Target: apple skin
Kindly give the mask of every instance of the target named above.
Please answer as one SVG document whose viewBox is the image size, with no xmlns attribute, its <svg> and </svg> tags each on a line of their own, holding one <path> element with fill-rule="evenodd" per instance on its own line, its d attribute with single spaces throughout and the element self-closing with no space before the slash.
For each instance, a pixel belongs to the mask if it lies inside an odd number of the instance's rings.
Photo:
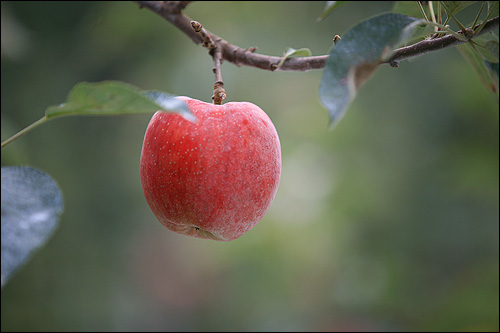
<svg viewBox="0 0 500 333">
<path fill-rule="evenodd" d="M 279 137 L 273 123 L 263 110 L 250 102 L 231 102 L 221 105 L 216 105 L 182 96 L 191 112 L 197 117 L 197 122 L 191 122 L 178 114 L 159 111 L 154 114 L 146 130 L 140 159 L 140 174 L 143 191 L 150 208 L 163 225 L 174 232 L 195 237 L 226 241 L 237 239 L 254 227 L 263 217 L 270 206 L 277 192 L 281 171 L 281 153 Z"/>
</svg>

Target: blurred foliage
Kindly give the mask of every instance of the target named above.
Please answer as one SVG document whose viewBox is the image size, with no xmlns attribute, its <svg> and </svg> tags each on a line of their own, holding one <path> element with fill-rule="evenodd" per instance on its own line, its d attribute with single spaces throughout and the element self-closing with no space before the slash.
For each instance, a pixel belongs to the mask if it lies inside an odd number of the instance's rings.
<svg viewBox="0 0 500 333">
<path fill-rule="evenodd" d="M 318 87 L 323 71 L 300 73 L 270 72 L 223 63 L 223 76 L 229 101 L 250 100 L 267 112 L 277 127 L 283 149 L 283 172 L 276 200 L 263 220 L 242 238 L 226 243 L 191 238 L 170 232 L 157 221 L 143 197 L 139 177 L 139 159 L 143 136 L 150 116 L 70 117 L 52 120 L 2 149 L 2 165 L 32 165 L 49 173 L 58 182 L 65 199 L 65 209 L 54 237 L 2 289 L 1 331 L 412 331 L 499 331 L 499 132 L 498 105 L 456 49 L 448 49 L 404 62 L 396 69 L 383 65 L 362 88 L 340 124 L 332 131 L 328 130 L 328 115 L 319 102 Z M 40 118 L 47 106 L 61 103 L 75 84 L 82 81 L 121 80 L 143 88 L 210 101 L 213 82 L 212 63 L 208 53 L 163 19 L 131 2 L 72 2 L 2 2 L 1 138 L 5 138 Z M 325 8 L 325 2 L 193 2 L 185 13 L 201 22 L 207 29 L 242 47 L 258 46 L 259 53 L 279 56 L 286 47 L 308 47 L 314 55 L 327 54 L 333 38 L 368 17 L 390 10 L 392 2 L 371 2 L 342 6 L 320 22 L 315 21 Z M 463 22 L 472 22 L 480 4 L 473 5 L 458 14 Z"/>
<path fill-rule="evenodd" d="M 35 168 L 14 166 L 6 166 L 1 169 L 2 212 L 1 237 L 1 283 L 2 287 L 15 272 L 25 264 L 33 253 L 47 242 L 52 234 L 57 228 L 59 217 L 63 210 L 63 202 L 60 190 L 52 178 L 43 172 Z"/>
</svg>

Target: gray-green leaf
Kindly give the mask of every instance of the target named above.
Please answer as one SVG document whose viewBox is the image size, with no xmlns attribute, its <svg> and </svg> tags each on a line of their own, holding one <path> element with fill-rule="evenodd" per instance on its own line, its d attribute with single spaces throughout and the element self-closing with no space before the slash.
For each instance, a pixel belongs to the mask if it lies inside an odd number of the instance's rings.
<svg viewBox="0 0 500 333">
<path fill-rule="evenodd" d="M 1 283 L 2 287 L 23 264 L 27 261 L 34 251 L 43 245 L 53 233 L 57 226 L 59 217 L 63 209 L 63 203 L 61 193 L 58 186 L 50 176 L 40 170 L 29 167 L 14 166 L 14 167 L 1 167 Z"/>
<path fill-rule="evenodd" d="M 55 106 L 51 106 L 46 109 L 46 114 L 47 118 L 68 115 L 107 115 L 130 114 L 152 113 L 159 110 L 177 112 L 189 120 L 195 120 L 194 116 L 189 110 L 184 102 L 171 95 L 162 92 L 154 91 L 142 91 L 138 88 L 132 85 L 116 81 L 102 81 L 104 82 L 93 83 L 83 82 L 76 85 L 70 92 L 65 103 Z"/>
<path fill-rule="evenodd" d="M 462 44 L 456 47 L 465 59 L 467 60 L 477 74 L 481 81 L 488 91 L 492 93 L 498 103 L 499 99 L 499 85 L 498 66 L 498 62 L 494 63 L 488 61 L 480 54 L 473 48 L 468 44 Z"/>
<path fill-rule="evenodd" d="M 341 119 L 350 103 L 354 98 L 359 88 L 373 73 L 380 64 L 391 56 L 393 50 L 416 37 L 415 34 L 424 21 L 404 15 L 392 13 L 388 13 L 371 18 L 359 24 L 347 32 L 335 45 L 331 50 L 325 68 L 319 91 L 320 99 L 325 108 L 329 111 L 331 125 L 335 124 Z"/>
<path fill-rule="evenodd" d="M 471 5 L 472 5 L 478 1 L 441 1 L 442 5 L 445 6 L 449 13 L 453 15 L 457 13 Z"/>
</svg>

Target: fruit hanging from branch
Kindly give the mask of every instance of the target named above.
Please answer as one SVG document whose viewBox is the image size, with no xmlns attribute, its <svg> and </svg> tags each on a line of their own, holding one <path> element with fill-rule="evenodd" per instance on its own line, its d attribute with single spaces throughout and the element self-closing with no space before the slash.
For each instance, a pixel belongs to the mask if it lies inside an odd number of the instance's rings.
<svg viewBox="0 0 500 333">
<path fill-rule="evenodd" d="M 140 174 L 144 194 L 149 205 L 160 222 L 169 229 L 175 232 L 195 237 L 227 241 L 237 239 L 251 229 L 262 219 L 276 195 L 281 173 L 281 155 L 279 138 L 273 123 L 263 110 L 249 102 L 232 102 L 221 105 L 212 104 L 186 97 L 178 97 L 186 102 L 190 110 L 197 118 L 196 122 L 189 121 L 178 114 L 158 111 L 153 116 L 146 130 L 140 159 Z"/>
</svg>

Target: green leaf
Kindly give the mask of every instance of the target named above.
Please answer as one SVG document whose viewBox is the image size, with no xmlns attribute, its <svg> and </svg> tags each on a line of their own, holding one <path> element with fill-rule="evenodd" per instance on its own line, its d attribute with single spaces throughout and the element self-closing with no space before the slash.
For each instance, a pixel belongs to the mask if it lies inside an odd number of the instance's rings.
<svg viewBox="0 0 500 333">
<path fill-rule="evenodd" d="M 498 81 L 499 75 L 499 63 L 492 63 L 488 61 L 485 61 L 485 65 L 495 74 L 496 74 L 496 77 L 497 81 Z M 497 86 L 497 92 L 498 90 L 498 82 L 496 84 Z"/>
<path fill-rule="evenodd" d="M 472 5 L 478 1 L 442 1 L 441 4 L 448 10 L 446 11 L 452 15 L 453 15 L 457 13 L 471 5 Z"/>
<path fill-rule="evenodd" d="M 103 81 L 105 82 L 93 83 L 83 82 L 76 85 L 70 92 L 65 103 L 55 106 L 51 106 L 46 109 L 46 114 L 47 118 L 69 115 L 110 115 L 131 114 L 152 113 L 159 110 L 177 112 L 189 120 L 194 121 L 195 117 L 189 110 L 184 102 L 171 95 L 157 91 L 142 91 L 138 88 L 132 85 L 121 82 L 113 81 Z"/>
<path fill-rule="evenodd" d="M 302 48 L 297 50 L 292 48 L 288 48 L 284 51 L 283 55 L 284 57 L 301 56 L 311 56 L 311 51 L 307 48 Z"/>
<path fill-rule="evenodd" d="M 479 55 L 485 60 L 492 63 L 498 63 L 499 61 L 499 43 L 496 41 L 492 40 L 481 43 L 479 40 L 474 40 L 471 45 L 474 49 L 478 55 Z"/>
<path fill-rule="evenodd" d="M 489 1 L 487 2 L 488 6 L 488 17 L 494 17 L 499 15 L 499 2 L 497 1 Z"/>
<path fill-rule="evenodd" d="M 392 12 L 406 15 L 419 18 L 424 18 L 417 2 L 418 1 L 395 1 L 392 10 Z M 430 13 L 428 9 L 428 6 L 423 6 L 424 11 L 425 11 L 427 16 L 430 17 Z"/>
<path fill-rule="evenodd" d="M 339 8 L 349 2 L 350 1 L 327 1 L 325 8 L 318 18 L 317 19 L 318 22 L 322 20 L 327 16 L 334 10 Z"/>
<path fill-rule="evenodd" d="M 60 215 L 63 209 L 63 203 L 61 193 L 58 186 L 50 176 L 39 170 L 29 167 L 1 167 L 1 191 L 2 195 L 1 204 L 1 283 L 2 287 L 12 276 L 29 258 L 34 252 L 44 244 L 56 229 Z"/>
<path fill-rule="evenodd" d="M 499 62 L 499 42 L 497 41 L 493 41 L 493 40 L 485 43 L 485 48 L 488 52 L 488 54 L 484 56 L 486 56 L 490 62 L 497 63 Z"/>
<path fill-rule="evenodd" d="M 283 57 L 277 66 L 279 66 L 277 68 L 281 67 L 285 60 L 288 58 L 295 56 L 301 57 L 306 56 L 311 56 L 311 51 L 307 48 L 302 48 L 297 50 L 289 47 L 283 52 Z"/>
<path fill-rule="evenodd" d="M 476 51 L 479 52 L 482 57 L 490 62 L 495 63 L 499 63 L 499 41 L 498 30 L 492 31 L 482 35 L 474 38 L 470 43 L 476 46 Z"/>
<path fill-rule="evenodd" d="M 456 46 L 460 52 L 473 68 L 476 73 L 479 77 L 481 81 L 488 91 L 492 92 L 498 103 L 499 99 L 499 82 L 498 67 L 498 63 L 492 63 L 484 59 L 482 55 L 480 54 L 473 48 L 467 43 Z"/>
<path fill-rule="evenodd" d="M 319 90 L 320 100 L 329 113 L 331 126 L 335 124 L 341 119 L 350 103 L 354 98 L 359 88 L 373 73 L 380 64 L 391 56 L 393 50 L 415 37 L 415 33 L 425 21 L 399 14 L 389 13 L 374 17 L 363 22 L 354 27 L 343 36 L 330 51 L 330 55 L 327 61 Z"/>
</svg>

